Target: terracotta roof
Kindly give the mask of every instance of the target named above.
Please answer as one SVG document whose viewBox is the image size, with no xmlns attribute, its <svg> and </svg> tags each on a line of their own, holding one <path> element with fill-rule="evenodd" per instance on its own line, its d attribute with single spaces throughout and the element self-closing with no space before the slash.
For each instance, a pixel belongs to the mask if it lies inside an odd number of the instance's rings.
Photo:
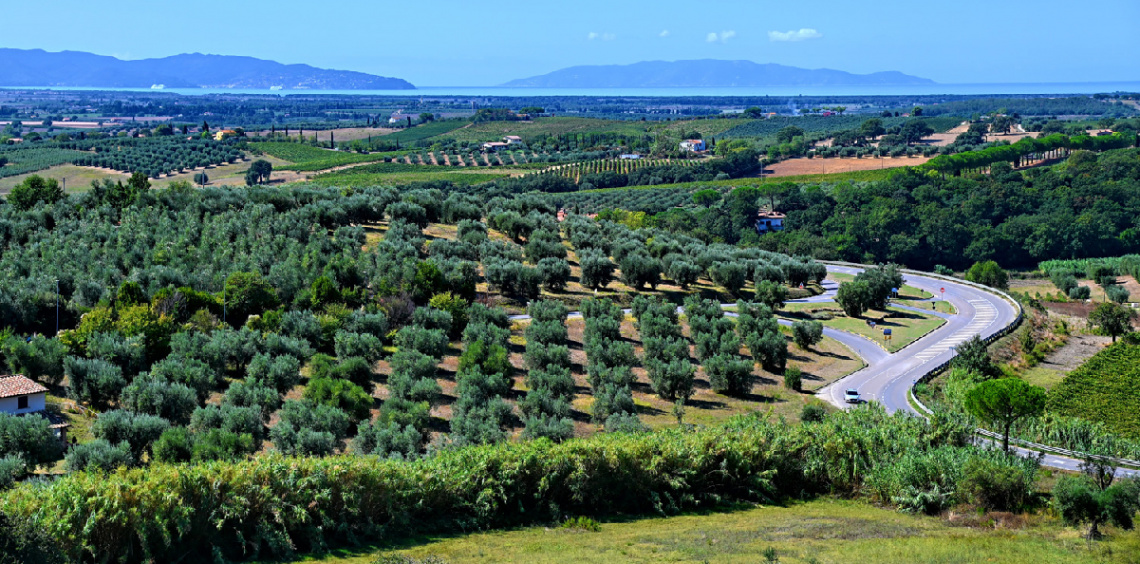
<svg viewBox="0 0 1140 564">
<path fill-rule="evenodd" d="M 48 392 L 47 388 L 22 375 L 0 375 L 0 398 L 4 398 Z"/>
</svg>

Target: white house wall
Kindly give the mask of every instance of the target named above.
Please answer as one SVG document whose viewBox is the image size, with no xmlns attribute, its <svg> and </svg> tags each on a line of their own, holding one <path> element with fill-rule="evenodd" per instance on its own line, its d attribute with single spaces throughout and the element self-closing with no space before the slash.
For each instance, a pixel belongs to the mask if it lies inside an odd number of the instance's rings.
<svg viewBox="0 0 1140 564">
<path fill-rule="evenodd" d="M 21 414 L 46 410 L 46 394 L 42 393 L 28 395 L 28 409 L 17 409 L 18 401 L 17 397 L 0 398 L 0 412 L 12 414 Z"/>
</svg>

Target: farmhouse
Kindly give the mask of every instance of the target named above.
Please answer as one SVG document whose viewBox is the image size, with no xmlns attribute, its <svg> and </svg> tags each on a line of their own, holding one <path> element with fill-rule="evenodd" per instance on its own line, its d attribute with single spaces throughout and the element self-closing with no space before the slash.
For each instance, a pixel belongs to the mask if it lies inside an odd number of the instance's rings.
<svg viewBox="0 0 1140 564">
<path fill-rule="evenodd" d="M 520 144 L 523 142 L 520 136 L 504 136 L 503 139 L 505 143 L 509 145 Z"/>
<path fill-rule="evenodd" d="M 643 156 L 639 154 L 621 154 L 619 158 L 622 160 L 640 160 Z"/>
<path fill-rule="evenodd" d="M 784 226 L 783 222 L 786 217 L 783 213 L 777 212 L 767 207 L 762 207 L 758 213 L 756 225 L 757 232 L 763 234 L 769 232 L 784 231 Z"/>
<path fill-rule="evenodd" d="M 43 417 L 49 421 L 50 427 L 57 438 L 65 444 L 67 440 L 66 431 L 70 425 L 59 416 L 46 410 L 46 398 L 47 388 L 22 375 L 0 375 L 0 413 L 21 416 Z"/>
<path fill-rule="evenodd" d="M 227 129 L 216 132 L 214 137 L 216 141 L 222 141 L 227 138 L 236 136 L 238 135 L 237 131 Z"/>
<path fill-rule="evenodd" d="M 703 152 L 706 148 L 704 141 L 699 139 L 691 139 L 680 142 L 680 150 L 692 152 Z"/>
<path fill-rule="evenodd" d="M 496 152 L 509 146 L 509 144 L 505 142 L 487 142 L 482 144 L 483 151 L 488 152 Z"/>
</svg>

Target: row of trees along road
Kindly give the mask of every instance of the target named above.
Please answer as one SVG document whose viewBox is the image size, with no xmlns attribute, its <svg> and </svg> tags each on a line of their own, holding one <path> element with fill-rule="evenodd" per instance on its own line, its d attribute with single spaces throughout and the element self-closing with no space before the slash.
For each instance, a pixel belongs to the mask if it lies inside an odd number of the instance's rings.
<svg viewBox="0 0 1140 564">
<path fill-rule="evenodd" d="M 1059 133 L 1039 138 L 1026 137 L 1013 144 L 996 146 L 976 151 L 969 151 L 957 154 L 939 156 L 920 166 L 945 174 L 959 175 L 964 171 L 980 171 L 995 163 L 1001 162 L 1012 163 L 1015 168 L 1021 166 L 1022 160 L 1031 157 L 1043 160 L 1049 158 L 1053 154 L 1064 156 L 1075 150 L 1102 151 L 1140 145 L 1140 136 L 1116 133 L 1106 136 L 1078 136 L 1070 137 Z"/>
</svg>

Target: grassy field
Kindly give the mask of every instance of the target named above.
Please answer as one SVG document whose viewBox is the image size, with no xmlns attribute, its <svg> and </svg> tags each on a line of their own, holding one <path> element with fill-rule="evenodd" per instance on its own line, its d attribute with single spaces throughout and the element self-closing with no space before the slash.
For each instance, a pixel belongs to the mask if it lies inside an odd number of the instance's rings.
<svg viewBox="0 0 1140 564">
<path fill-rule="evenodd" d="M 950 518 L 913 516 L 855 501 L 824 499 L 785 506 L 761 506 L 670 517 L 603 521 L 596 532 L 556 527 L 534 527 L 480 533 L 413 537 L 393 545 L 337 552 L 305 561 L 344 564 L 369 564 L 381 555 L 398 555 L 419 558 L 434 556 L 449 564 L 468 564 L 501 562 L 552 563 L 751 563 L 768 561 L 765 554 L 772 548 L 779 562 L 823 564 L 857 562 L 924 563 L 1026 562 L 1045 563 L 1136 562 L 1140 549 L 1140 532 L 1112 531 L 1107 540 L 1090 545 L 1081 540 L 1078 531 L 1061 527 L 1054 519 L 1032 516 L 1003 526 L 991 524 L 1002 516 L 966 514 Z"/>
<path fill-rule="evenodd" d="M 469 124 L 464 120 L 447 120 L 432 122 L 405 129 L 399 129 L 385 135 L 385 140 L 394 141 L 398 139 L 401 143 L 414 143 L 414 142 L 435 137 L 441 136 L 465 127 Z"/>
<path fill-rule="evenodd" d="M 668 122 L 659 122 L 653 127 L 655 131 L 679 137 L 694 131 L 700 133 L 703 139 L 718 136 L 737 126 L 747 123 L 752 120 L 745 118 L 719 118 L 717 119 L 683 120 Z"/>
<path fill-rule="evenodd" d="M 103 169 L 98 169 L 90 167 L 83 167 L 67 164 L 51 167 L 47 169 L 15 176 L 0 178 L 0 194 L 6 194 L 14 187 L 24 181 L 28 177 L 34 174 L 46 178 L 53 178 L 61 182 L 68 192 L 75 192 L 86 191 L 92 181 L 107 178 L 124 181 L 129 178 L 129 174 Z"/>
<path fill-rule="evenodd" d="M 374 163 L 316 175 L 309 179 L 314 183 L 327 186 L 357 186 L 390 185 L 439 180 L 444 180 L 463 185 L 477 184 L 510 176 L 517 172 L 503 167 L 493 168 L 486 167 L 474 168 L 457 168 L 395 163 Z"/>
<path fill-rule="evenodd" d="M 352 164 L 374 163 L 401 154 L 397 152 L 381 152 L 366 154 L 329 150 L 298 143 L 272 142 L 261 142 L 251 144 L 253 148 L 263 152 L 268 155 L 287 162 L 282 167 L 274 167 L 284 171 L 309 172 L 320 171 Z"/>
<path fill-rule="evenodd" d="M 1061 371 L 1040 366 L 1037 366 L 1027 369 L 1020 377 L 1030 384 L 1050 390 L 1064 379 L 1065 374 Z"/>
</svg>

